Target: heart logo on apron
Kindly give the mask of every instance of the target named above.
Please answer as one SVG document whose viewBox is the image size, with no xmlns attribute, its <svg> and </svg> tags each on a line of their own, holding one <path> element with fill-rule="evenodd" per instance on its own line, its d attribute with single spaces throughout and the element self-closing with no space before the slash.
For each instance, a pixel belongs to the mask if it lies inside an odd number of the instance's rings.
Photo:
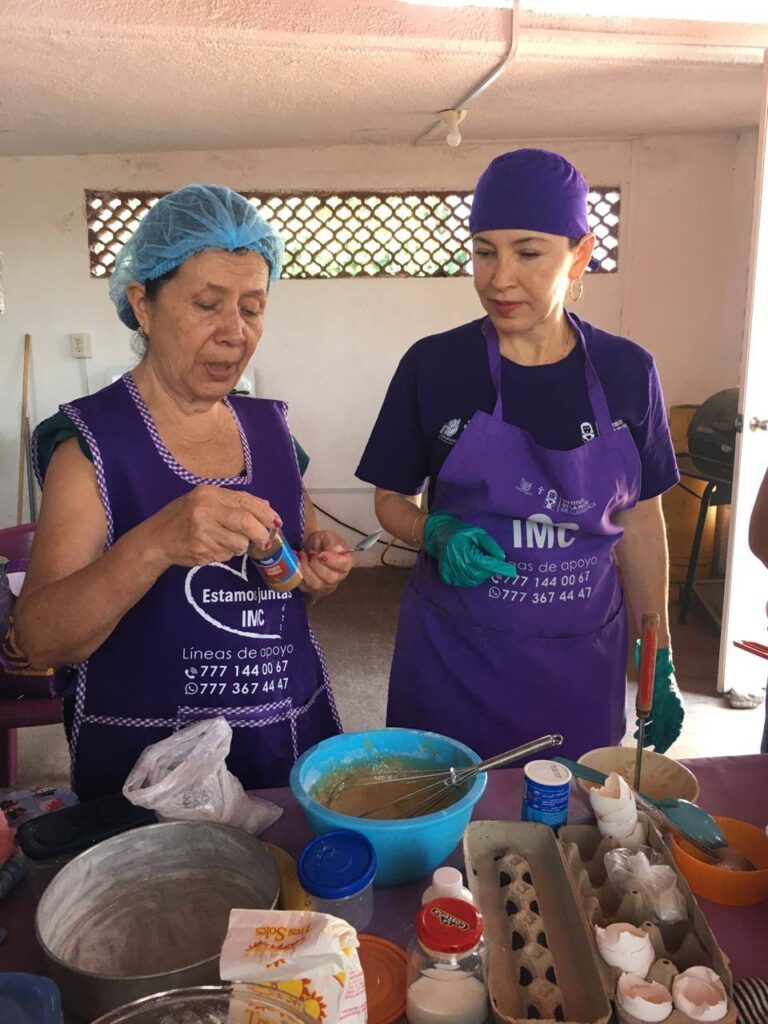
<svg viewBox="0 0 768 1024">
<path fill-rule="evenodd" d="M 187 601 L 201 617 L 214 626 L 227 632 L 246 637 L 260 639 L 281 639 L 286 603 L 293 598 L 293 592 L 280 593 L 265 586 L 256 569 L 251 566 L 247 555 L 243 555 L 239 568 L 226 563 L 216 562 L 191 569 L 185 579 L 184 589 Z M 243 582 L 245 586 L 233 588 L 231 578 L 222 577 L 221 571 Z"/>
</svg>

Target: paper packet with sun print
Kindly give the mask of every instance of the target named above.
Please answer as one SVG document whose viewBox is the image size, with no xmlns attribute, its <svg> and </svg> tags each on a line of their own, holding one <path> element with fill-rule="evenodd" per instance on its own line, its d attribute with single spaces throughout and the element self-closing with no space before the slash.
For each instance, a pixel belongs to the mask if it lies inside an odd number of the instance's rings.
<svg viewBox="0 0 768 1024">
<path fill-rule="evenodd" d="M 343 920 L 324 914 L 294 911 L 236 910 L 231 911 L 228 930 L 220 958 L 221 979 L 237 983 L 231 1002 L 228 1024 L 251 1024 L 260 1019 L 247 1004 L 258 1001 L 259 989 L 268 988 L 271 997 L 277 994 L 287 1010 L 292 1008 L 305 1017 L 326 1024 L 365 1024 L 367 1017 L 365 985 L 357 950 L 358 942 L 355 930 Z"/>
</svg>

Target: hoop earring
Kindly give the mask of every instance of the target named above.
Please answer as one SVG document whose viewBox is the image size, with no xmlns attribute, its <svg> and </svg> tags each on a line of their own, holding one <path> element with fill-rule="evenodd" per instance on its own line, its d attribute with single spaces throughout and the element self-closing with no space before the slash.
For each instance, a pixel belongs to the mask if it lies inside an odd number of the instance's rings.
<svg viewBox="0 0 768 1024">
<path fill-rule="evenodd" d="M 148 336 L 144 331 L 140 325 L 134 330 L 134 335 L 131 341 L 131 347 L 134 353 L 142 360 L 149 350 L 150 340 Z"/>
<path fill-rule="evenodd" d="M 570 300 L 575 303 L 579 301 L 583 294 L 584 286 L 581 277 L 570 282 L 568 293 Z M 576 294 L 574 294 L 574 286 L 578 285 L 578 290 Z"/>
</svg>

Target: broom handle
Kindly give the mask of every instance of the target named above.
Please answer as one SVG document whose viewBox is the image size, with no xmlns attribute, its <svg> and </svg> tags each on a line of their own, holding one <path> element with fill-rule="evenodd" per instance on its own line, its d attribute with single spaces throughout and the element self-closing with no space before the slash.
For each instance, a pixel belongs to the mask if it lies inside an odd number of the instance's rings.
<svg viewBox="0 0 768 1024">
<path fill-rule="evenodd" d="M 31 338 L 30 334 L 25 334 L 24 343 L 23 374 L 22 395 L 20 427 L 19 467 L 18 474 L 17 517 L 17 525 L 21 525 L 23 514 L 24 492 L 24 478 L 26 462 L 26 428 L 29 372 L 31 349 Z"/>
</svg>

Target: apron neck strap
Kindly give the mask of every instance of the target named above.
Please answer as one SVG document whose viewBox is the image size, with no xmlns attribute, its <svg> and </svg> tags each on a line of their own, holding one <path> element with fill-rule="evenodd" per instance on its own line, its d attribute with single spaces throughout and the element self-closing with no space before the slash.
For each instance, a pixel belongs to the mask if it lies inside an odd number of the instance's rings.
<svg viewBox="0 0 768 1024">
<path fill-rule="evenodd" d="M 567 310 L 565 315 L 583 353 L 588 396 L 595 418 L 598 435 L 609 436 L 612 430 L 612 420 L 604 390 L 588 353 L 583 332 L 580 325 Z M 500 345 L 496 328 L 487 316 L 482 327 L 485 338 L 489 371 L 493 382 L 496 397 L 492 416 L 497 419 L 503 419 L 501 376 L 501 360 Z"/>
</svg>

